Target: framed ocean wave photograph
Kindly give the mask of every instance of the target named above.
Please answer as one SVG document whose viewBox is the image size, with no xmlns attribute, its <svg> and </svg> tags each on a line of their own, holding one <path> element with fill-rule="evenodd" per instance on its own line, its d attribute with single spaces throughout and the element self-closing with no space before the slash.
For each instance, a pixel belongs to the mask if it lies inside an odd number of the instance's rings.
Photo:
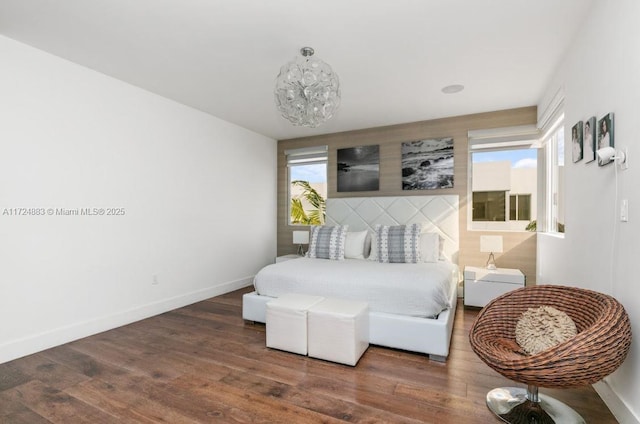
<svg viewBox="0 0 640 424">
<path fill-rule="evenodd" d="M 402 143 L 402 190 L 417 190 L 434 189 L 453 188 L 454 184 L 454 145 L 452 136 L 443 138 L 427 139 Z"/>
</svg>

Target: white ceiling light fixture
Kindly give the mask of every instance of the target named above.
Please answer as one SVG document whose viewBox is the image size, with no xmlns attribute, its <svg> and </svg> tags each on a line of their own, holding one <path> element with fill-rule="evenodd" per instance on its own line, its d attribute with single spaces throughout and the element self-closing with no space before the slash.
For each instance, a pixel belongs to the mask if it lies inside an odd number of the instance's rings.
<svg viewBox="0 0 640 424">
<path fill-rule="evenodd" d="M 276 105 L 283 117 L 290 121 L 293 125 L 314 128 L 322 124 L 333 117 L 340 104 L 340 89 L 339 78 L 329 65 L 316 57 L 313 57 L 314 51 L 312 47 L 303 47 L 300 51 L 301 55 L 281 67 L 280 71 L 276 79 L 276 84 L 274 92 Z"/>
</svg>

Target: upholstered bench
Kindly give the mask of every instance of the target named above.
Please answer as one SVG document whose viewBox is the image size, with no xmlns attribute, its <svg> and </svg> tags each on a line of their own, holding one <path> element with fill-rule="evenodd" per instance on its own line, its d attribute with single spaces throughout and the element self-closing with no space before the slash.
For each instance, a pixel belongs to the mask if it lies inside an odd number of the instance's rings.
<svg viewBox="0 0 640 424">
<path fill-rule="evenodd" d="M 308 356 L 354 366 L 369 346 L 369 323 L 368 304 L 364 302 L 332 298 L 325 298 L 324 300 L 311 306 L 308 310 L 307 318 L 308 324 Z"/>
<path fill-rule="evenodd" d="M 266 304 L 266 343 L 267 347 L 283 350 L 303 355 L 307 355 L 307 312 L 309 308 L 322 301 L 324 297 L 299 294 L 286 294 L 278 298 L 273 299 Z"/>
</svg>

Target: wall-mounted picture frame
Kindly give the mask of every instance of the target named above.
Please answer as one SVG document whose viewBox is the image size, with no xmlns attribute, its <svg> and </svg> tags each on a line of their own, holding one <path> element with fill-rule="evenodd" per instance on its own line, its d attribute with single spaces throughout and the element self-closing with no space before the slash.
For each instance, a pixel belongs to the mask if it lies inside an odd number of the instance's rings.
<svg viewBox="0 0 640 424">
<path fill-rule="evenodd" d="M 427 139 L 402 143 L 402 190 L 442 189 L 454 187 L 454 142 L 452 137 L 444 137 L 446 138 Z"/>
<path fill-rule="evenodd" d="M 379 165 L 380 161 L 379 152 L 379 145 L 370 145 L 340 149 L 337 150 L 337 192 L 344 192 L 369 191 L 375 191 L 379 190 Z"/>
<path fill-rule="evenodd" d="M 595 160 L 596 142 L 596 117 L 594 116 L 584 122 L 583 129 L 583 157 L 586 164 Z"/>
<path fill-rule="evenodd" d="M 597 141 L 597 150 L 607 147 L 614 147 L 614 126 L 613 113 L 609 113 L 598 120 L 597 130 L 598 132 Z M 598 165 L 602 166 L 612 162 L 612 160 L 603 161 L 598 159 Z"/>
<path fill-rule="evenodd" d="M 575 163 L 583 159 L 583 121 L 578 121 L 572 128 L 571 132 L 572 146 L 572 159 L 574 163 Z"/>
</svg>

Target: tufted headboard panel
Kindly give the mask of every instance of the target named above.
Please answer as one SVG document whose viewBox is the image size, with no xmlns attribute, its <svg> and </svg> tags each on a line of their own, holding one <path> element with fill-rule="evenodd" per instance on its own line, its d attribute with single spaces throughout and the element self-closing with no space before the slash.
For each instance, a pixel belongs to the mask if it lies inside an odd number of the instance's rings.
<svg viewBox="0 0 640 424">
<path fill-rule="evenodd" d="M 434 196 L 371 197 L 360 197 L 327 199 L 326 208 L 326 224 L 331 225 L 343 225 L 348 224 L 350 231 L 372 230 L 376 224 L 389 225 L 397 225 L 421 223 L 424 232 L 438 232 L 444 240 L 443 253 L 452 262 L 457 263 L 457 259 L 459 247 L 459 195 L 438 195 Z"/>
</svg>

